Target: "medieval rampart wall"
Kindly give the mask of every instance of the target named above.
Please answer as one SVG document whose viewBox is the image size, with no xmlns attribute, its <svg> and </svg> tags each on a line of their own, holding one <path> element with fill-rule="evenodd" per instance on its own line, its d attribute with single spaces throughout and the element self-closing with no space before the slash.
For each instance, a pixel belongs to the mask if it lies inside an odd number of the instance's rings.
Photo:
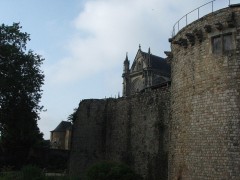
<svg viewBox="0 0 240 180">
<path fill-rule="evenodd" d="M 84 100 L 80 103 L 77 114 L 78 118 L 74 124 L 73 129 L 72 148 L 70 158 L 70 174 L 82 174 L 86 169 L 88 167 L 94 163 L 101 160 L 107 160 L 123 162 L 129 165 L 138 173 L 145 177 L 145 179 L 157 180 L 162 179 L 167 179 L 167 162 L 168 144 L 167 140 L 168 134 L 168 128 L 170 93 L 168 89 L 163 90 L 158 89 L 136 95 L 128 98 L 110 99 L 103 99 L 99 100 L 95 99 L 89 100 Z"/>
<path fill-rule="evenodd" d="M 206 180 L 221 179 L 236 180 L 240 178 L 240 94 L 240 17 L 240 6 L 223 9 L 210 14 L 192 23 L 179 32 L 172 40 L 172 85 L 171 89 L 172 109 L 172 119 L 170 125 L 169 160 L 169 180 L 176 180 L 184 179 L 189 180 Z"/>
</svg>

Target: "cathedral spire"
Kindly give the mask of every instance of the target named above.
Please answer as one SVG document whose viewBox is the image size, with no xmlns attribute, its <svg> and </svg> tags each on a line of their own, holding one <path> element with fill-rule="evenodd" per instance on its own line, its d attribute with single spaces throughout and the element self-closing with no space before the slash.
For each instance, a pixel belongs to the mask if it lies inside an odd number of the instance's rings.
<svg viewBox="0 0 240 180">
<path fill-rule="evenodd" d="M 139 49 L 141 52 L 141 44 L 139 44 Z"/>
<path fill-rule="evenodd" d="M 147 65 L 149 67 L 151 67 L 151 53 L 150 48 L 149 46 L 148 53 L 148 58 L 147 62 L 148 60 Z"/>
<path fill-rule="evenodd" d="M 129 66 L 128 53 L 127 51 L 126 53 L 126 57 L 124 63 L 125 65 L 128 64 L 127 66 Z"/>
<path fill-rule="evenodd" d="M 126 52 L 126 56 L 125 61 L 128 61 L 128 52 Z"/>
<path fill-rule="evenodd" d="M 124 73 L 128 73 L 129 71 L 129 65 L 130 63 L 128 59 L 128 52 L 126 52 L 126 57 L 124 61 Z"/>
<path fill-rule="evenodd" d="M 129 95 L 129 89 L 130 91 L 129 87 L 130 89 L 129 82 L 129 78 L 130 68 L 129 70 L 130 61 L 128 59 L 128 52 L 126 52 L 126 56 L 124 61 L 123 70 L 123 75 L 122 73 L 123 81 L 123 95 L 124 97 Z"/>
</svg>

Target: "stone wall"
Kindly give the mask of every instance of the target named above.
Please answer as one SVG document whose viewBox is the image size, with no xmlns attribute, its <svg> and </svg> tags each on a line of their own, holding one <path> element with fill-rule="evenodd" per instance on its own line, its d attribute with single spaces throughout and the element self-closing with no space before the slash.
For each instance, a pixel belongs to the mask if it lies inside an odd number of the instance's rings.
<svg viewBox="0 0 240 180">
<path fill-rule="evenodd" d="M 66 148 L 65 143 L 65 139 L 66 133 L 64 132 L 51 132 L 51 148 L 54 149 L 64 149 Z"/>
<path fill-rule="evenodd" d="M 77 114 L 78 117 L 73 127 L 73 131 L 72 148 L 70 158 L 70 174 L 81 175 L 87 167 L 100 160 L 107 160 L 123 162 L 129 165 L 138 173 L 147 179 L 154 180 L 167 179 L 168 135 L 168 128 L 170 95 L 168 88 L 166 89 L 161 89 L 153 90 L 130 97 L 126 98 L 112 99 L 105 99 L 99 100 L 95 99 L 89 100 L 84 100 L 80 103 Z"/>
<path fill-rule="evenodd" d="M 172 109 L 172 119 L 170 124 L 169 169 L 169 180 L 176 180 L 184 179 L 189 180 L 210 180 L 217 179 L 236 180 L 240 178 L 240 115 L 239 107 L 240 107 L 240 40 L 240 6 L 223 9 L 210 14 L 194 22 L 183 29 L 173 38 L 171 43 L 173 57 L 172 62 L 172 85 L 171 89 Z M 222 37 L 226 34 L 231 34 L 233 49 L 216 53 L 213 52 L 213 42 L 215 37 Z M 234 11 L 234 15 L 235 20 L 230 22 Z"/>
</svg>

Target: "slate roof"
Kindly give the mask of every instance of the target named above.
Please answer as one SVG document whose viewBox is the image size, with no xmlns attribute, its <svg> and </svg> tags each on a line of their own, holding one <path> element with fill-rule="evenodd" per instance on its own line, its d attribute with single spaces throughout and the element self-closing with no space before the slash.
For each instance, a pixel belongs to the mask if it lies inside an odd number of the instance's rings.
<svg viewBox="0 0 240 180">
<path fill-rule="evenodd" d="M 66 130 L 71 128 L 72 126 L 71 122 L 65 121 L 61 121 L 61 123 L 52 131 L 50 132 L 65 132 Z"/>
<path fill-rule="evenodd" d="M 168 74 L 169 76 L 171 72 L 171 70 L 170 66 L 164 58 L 150 54 L 150 58 L 151 67 L 154 69 L 157 69 L 164 73 Z M 141 52 L 146 56 L 148 56 L 149 54 L 144 52 Z"/>
</svg>

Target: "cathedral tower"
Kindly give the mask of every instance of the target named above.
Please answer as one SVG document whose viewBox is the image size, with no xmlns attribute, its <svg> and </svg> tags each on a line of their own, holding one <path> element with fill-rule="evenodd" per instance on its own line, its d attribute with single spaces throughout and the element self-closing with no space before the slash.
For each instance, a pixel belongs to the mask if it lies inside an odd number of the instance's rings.
<svg viewBox="0 0 240 180">
<path fill-rule="evenodd" d="M 128 59 L 128 54 L 126 54 L 126 57 L 124 62 L 123 73 L 122 75 L 123 79 L 123 97 L 127 96 L 131 93 L 128 91 L 130 91 L 129 76 L 130 71 L 129 69 L 129 65 L 130 63 Z"/>
</svg>

